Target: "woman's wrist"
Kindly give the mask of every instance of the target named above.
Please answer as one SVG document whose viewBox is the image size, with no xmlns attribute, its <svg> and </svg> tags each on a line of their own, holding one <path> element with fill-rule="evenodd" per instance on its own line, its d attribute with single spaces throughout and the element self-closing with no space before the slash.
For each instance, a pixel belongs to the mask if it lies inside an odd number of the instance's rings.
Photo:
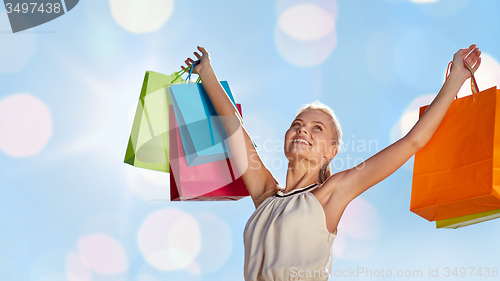
<svg viewBox="0 0 500 281">
<path fill-rule="evenodd" d="M 463 75 L 461 75 L 457 73 L 450 73 L 450 74 L 446 79 L 444 84 L 441 90 L 445 92 L 444 95 L 449 95 L 455 97 L 460 89 L 463 85 L 467 79 L 467 77 Z"/>
<path fill-rule="evenodd" d="M 197 71 L 200 76 L 203 80 L 203 77 L 209 75 L 214 72 L 210 64 L 209 63 L 201 66 L 200 67 L 199 71 L 198 69 Z"/>
<path fill-rule="evenodd" d="M 462 73 L 459 73 L 451 71 L 449 75 L 446 79 L 446 80 L 450 80 L 450 82 L 459 83 L 457 84 L 463 85 L 468 78 L 469 78 L 466 74 Z"/>
</svg>

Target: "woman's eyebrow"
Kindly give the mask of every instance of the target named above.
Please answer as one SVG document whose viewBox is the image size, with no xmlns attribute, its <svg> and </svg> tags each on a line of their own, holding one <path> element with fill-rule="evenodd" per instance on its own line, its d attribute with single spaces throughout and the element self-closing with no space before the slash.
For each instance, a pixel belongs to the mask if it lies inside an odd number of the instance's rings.
<svg viewBox="0 0 500 281">
<path fill-rule="evenodd" d="M 322 122 L 318 121 L 311 121 L 314 123 L 318 123 L 322 125 L 326 128 L 326 127 Z M 299 118 L 295 119 L 292 123 L 296 121 L 302 121 L 303 123 L 303 120 Z"/>
<path fill-rule="evenodd" d="M 326 127 L 322 122 L 318 121 L 312 121 L 312 122 L 321 124 L 322 125 L 324 126 L 322 127 Z"/>
</svg>

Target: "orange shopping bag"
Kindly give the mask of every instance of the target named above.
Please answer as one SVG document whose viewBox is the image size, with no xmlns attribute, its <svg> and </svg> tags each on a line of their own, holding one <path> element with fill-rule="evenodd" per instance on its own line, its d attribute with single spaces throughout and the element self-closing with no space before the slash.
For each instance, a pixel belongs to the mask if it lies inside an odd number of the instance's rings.
<svg viewBox="0 0 500 281">
<path fill-rule="evenodd" d="M 415 154 L 410 210 L 429 221 L 435 221 L 448 219 L 500 209 L 500 90 L 494 87 L 477 93 L 454 100 L 441 123 L 427 145 Z M 428 106 L 422 106 L 419 111 L 421 116 Z"/>
</svg>

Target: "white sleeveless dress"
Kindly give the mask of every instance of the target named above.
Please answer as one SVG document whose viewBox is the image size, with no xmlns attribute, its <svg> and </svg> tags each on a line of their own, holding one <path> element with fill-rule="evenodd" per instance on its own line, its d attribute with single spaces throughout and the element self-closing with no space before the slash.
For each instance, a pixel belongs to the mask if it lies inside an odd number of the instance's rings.
<svg viewBox="0 0 500 281">
<path fill-rule="evenodd" d="M 338 232 L 331 233 L 327 230 L 325 213 L 321 204 L 318 200 L 310 191 L 322 185 L 316 183 L 311 185 L 285 193 L 281 192 L 264 200 L 250 217 L 245 227 L 244 234 L 245 257 L 244 270 L 245 281 L 255 281 L 328 280 L 331 274 L 332 258 L 332 244 Z"/>
</svg>

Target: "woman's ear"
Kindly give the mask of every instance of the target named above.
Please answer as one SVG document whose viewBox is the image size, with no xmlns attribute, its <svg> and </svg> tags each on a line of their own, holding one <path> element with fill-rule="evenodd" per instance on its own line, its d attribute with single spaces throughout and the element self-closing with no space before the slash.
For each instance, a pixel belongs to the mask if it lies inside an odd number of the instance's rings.
<svg viewBox="0 0 500 281">
<path fill-rule="evenodd" d="M 326 159 L 327 157 L 330 161 L 337 155 L 339 148 L 336 146 L 331 146 L 328 152 L 328 155 L 326 155 Z"/>
<path fill-rule="evenodd" d="M 339 148 L 336 146 L 334 146 L 332 150 L 332 155 L 333 153 L 332 159 L 338 154 Z"/>
</svg>

